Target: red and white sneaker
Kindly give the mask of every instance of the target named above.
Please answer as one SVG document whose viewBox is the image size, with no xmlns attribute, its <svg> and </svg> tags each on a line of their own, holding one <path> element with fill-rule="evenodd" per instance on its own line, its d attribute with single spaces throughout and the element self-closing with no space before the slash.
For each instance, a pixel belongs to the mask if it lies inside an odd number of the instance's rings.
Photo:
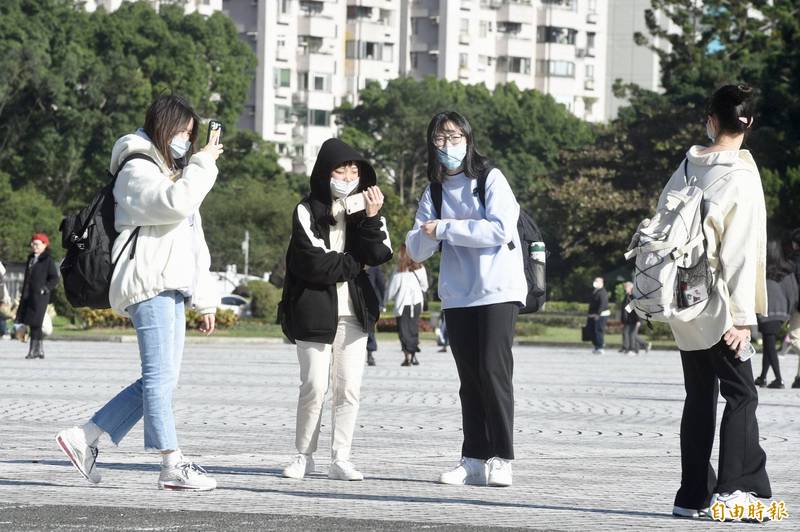
<svg viewBox="0 0 800 532">
<path fill-rule="evenodd" d="M 94 484 L 100 483 L 101 477 L 96 467 L 96 460 L 99 453 L 97 447 L 88 445 L 85 438 L 84 433 L 79 427 L 73 427 L 57 433 L 56 440 L 59 447 L 69 459 L 74 466 L 81 474 L 85 478 L 90 482 Z"/>
</svg>

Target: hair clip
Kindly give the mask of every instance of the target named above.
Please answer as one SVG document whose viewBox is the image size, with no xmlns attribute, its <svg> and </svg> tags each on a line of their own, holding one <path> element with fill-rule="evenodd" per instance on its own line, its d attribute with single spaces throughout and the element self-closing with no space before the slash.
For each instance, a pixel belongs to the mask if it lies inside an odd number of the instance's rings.
<svg viewBox="0 0 800 532">
<path fill-rule="evenodd" d="M 751 120 L 746 117 L 738 117 L 738 120 L 744 124 L 747 125 L 749 125 L 750 121 Z"/>
</svg>

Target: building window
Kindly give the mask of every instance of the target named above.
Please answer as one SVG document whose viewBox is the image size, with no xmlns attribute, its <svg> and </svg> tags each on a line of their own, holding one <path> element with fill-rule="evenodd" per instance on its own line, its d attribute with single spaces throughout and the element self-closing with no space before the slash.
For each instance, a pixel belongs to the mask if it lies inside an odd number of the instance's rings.
<svg viewBox="0 0 800 532">
<path fill-rule="evenodd" d="M 347 6 L 347 19 L 351 20 L 358 19 L 372 19 L 372 8 L 364 6 Z"/>
<path fill-rule="evenodd" d="M 318 53 L 322 47 L 323 43 L 323 38 L 307 35 L 298 35 L 298 47 L 304 55 L 311 53 Z"/>
<path fill-rule="evenodd" d="M 464 53 L 460 53 L 459 56 L 459 68 L 467 68 L 468 66 L 468 54 Z"/>
<path fill-rule="evenodd" d="M 576 41 L 577 30 L 568 28 L 549 26 L 537 26 L 537 42 L 542 43 L 553 43 L 574 45 Z"/>
<path fill-rule="evenodd" d="M 497 58 L 497 69 L 504 72 L 522 74 L 530 74 L 530 64 L 531 60 L 528 58 L 509 56 L 502 56 Z"/>
<path fill-rule="evenodd" d="M 308 122 L 309 126 L 314 126 L 327 127 L 329 124 L 330 111 L 313 109 L 309 109 Z"/>
<path fill-rule="evenodd" d="M 308 71 L 299 71 L 298 74 L 298 90 L 308 90 Z"/>
<path fill-rule="evenodd" d="M 300 11 L 305 15 L 311 15 L 318 14 L 322 13 L 324 6 L 322 1 L 318 0 L 300 0 Z"/>
<path fill-rule="evenodd" d="M 469 34 L 469 23 L 469 19 L 463 18 L 461 19 L 460 20 L 460 33 L 463 34 Z"/>
<path fill-rule="evenodd" d="M 519 34 L 522 30 L 522 23 L 516 22 L 497 22 L 497 29 L 498 33 L 515 34 Z"/>
<path fill-rule="evenodd" d="M 410 59 L 411 67 L 415 69 L 418 67 L 418 53 L 414 52 L 410 52 Z"/>
<path fill-rule="evenodd" d="M 594 79 L 594 65 L 588 64 L 586 65 L 585 66 L 585 77 L 587 80 L 592 79 Z"/>
<path fill-rule="evenodd" d="M 597 13 L 597 0 L 587 0 L 587 11 L 590 13 Z"/>
<path fill-rule="evenodd" d="M 418 35 L 419 31 L 419 27 L 420 19 L 417 17 L 413 17 L 415 18 L 411 18 L 410 24 L 411 28 L 411 34 L 414 35 Z"/>
<path fill-rule="evenodd" d="M 276 68 L 274 71 L 274 87 L 290 87 L 291 83 L 290 84 L 291 71 L 290 69 Z"/>
<path fill-rule="evenodd" d="M 280 14 L 285 14 L 289 13 L 290 5 L 290 0 L 278 0 L 279 4 L 278 8 Z"/>
<path fill-rule="evenodd" d="M 385 44 L 377 42 L 348 40 L 346 43 L 346 58 L 351 59 L 361 59 L 374 60 L 393 61 L 393 44 L 389 43 Z"/>
<path fill-rule="evenodd" d="M 490 22 L 485 20 L 481 20 L 480 22 L 479 20 L 479 37 L 483 38 L 487 37 L 490 30 Z"/>
<path fill-rule="evenodd" d="M 291 112 L 291 108 L 287 106 L 277 105 L 275 107 L 275 125 L 277 126 L 283 124 L 290 123 Z"/>
<path fill-rule="evenodd" d="M 330 92 L 330 76 L 322 75 L 317 74 L 313 76 L 313 90 L 321 92 Z"/>
<path fill-rule="evenodd" d="M 537 75 L 542 76 L 566 77 L 575 78 L 575 66 L 574 62 L 554 60 L 537 60 Z"/>
<path fill-rule="evenodd" d="M 587 49 L 590 50 L 594 50 L 595 46 L 596 38 L 596 34 L 592 32 L 588 32 L 590 33 L 587 33 Z"/>
<path fill-rule="evenodd" d="M 567 10 L 576 11 L 577 9 L 577 0 L 541 0 L 542 4 L 547 7 L 563 9 Z"/>
</svg>

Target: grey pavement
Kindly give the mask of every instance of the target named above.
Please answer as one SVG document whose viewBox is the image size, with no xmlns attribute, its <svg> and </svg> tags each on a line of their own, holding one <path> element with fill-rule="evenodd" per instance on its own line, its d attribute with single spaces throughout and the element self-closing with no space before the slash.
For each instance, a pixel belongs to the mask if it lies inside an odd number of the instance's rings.
<svg viewBox="0 0 800 532">
<path fill-rule="evenodd" d="M 56 431 L 84 421 L 99 407 L 138 376 L 138 355 L 135 343 L 47 342 L 45 360 L 23 360 L 27 345 L 0 340 L 0 529 L 17 530 L 85 529 L 90 530 L 483 530 L 508 527 L 547 530 L 707 530 L 723 524 L 672 519 L 670 512 L 680 476 L 678 431 L 684 394 L 678 353 L 662 351 L 630 358 L 612 351 L 597 357 L 584 348 L 518 346 L 515 350 L 515 388 L 516 400 L 514 486 L 507 488 L 441 486 L 435 482 L 440 472 L 454 465 L 460 453 L 461 424 L 456 370 L 450 354 L 439 354 L 431 343 L 423 346 L 419 367 L 400 367 L 399 345 L 384 341 L 377 355 L 378 367 L 366 367 L 353 460 L 368 478 L 363 482 L 339 482 L 326 479 L 330 424 L 329 409 L 324 414 L 317 473 L 302 481 L 283 479 L 279 473 L 293 453 L 298 368 L 293 346 L 272 342 L 229 341 L 188 343 L 175 408 L 182 450 L 216 477 L 220 488 L 210 493 L 176 493 L 157 490 L 158 456 L 144 451 L 141 424 L 117 447 L 102 445 L 99 461 L 103 482 L 94 488 L 81 478 L 55 446 Z M 759 526 L 798 530 L 800 503 L 800 390 L 761 389 L 758 413 L 761 437 L 776 500 L 784 500 L 790 518 Z M 796 355 L 781 359 L 785 375 L 794 375 Z"/>
</svg>

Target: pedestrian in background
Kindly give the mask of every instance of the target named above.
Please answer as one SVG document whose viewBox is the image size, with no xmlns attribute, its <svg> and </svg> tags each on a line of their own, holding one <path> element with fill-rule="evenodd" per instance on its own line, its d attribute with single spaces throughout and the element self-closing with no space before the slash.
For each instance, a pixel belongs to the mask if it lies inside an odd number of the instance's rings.
<svg viewBox="0 0 800 532">
<path fill-rule="evenodd" d="M 49 237 L 43 233 L 36 233 L 32 236 L 30 244 L 31 252 L 27 259 L 19 306 L 17 311 L 15 323 L 27 325 L 30 329 L 30 340 L 28 353 L 26 359 L 45 358 L 42 326 L 50 299 L 51 293 L 59 283 L 59 273 L 49 251 Z"/>
<path fill-rule="evenodd" d="M 522 249 L 517 229 L 520 207 L 505 176 L 476 149 L 472 127 L 465 117 L 455 112 L 443 112 L 434 116 L 427 129 L 427 174 L 431 182 L 420 200 L 413 227 L 406 239 L 410 258 L 416 262 L 423 262 L 441 248 L 441 258 L 438 291 L 445 314 L 451 346 L 459 377 L 463 435 L 461 459 L 455 468 L 440 475 L 440 482 L 453 485 L 469 484 L 499 486 L 512 486 L 514 402 L 513 387 L 513 336 L 519 310 L 527 300 L 528 289 L 523 267 Z M 441 209 L 436 210 L 432 193 L 434 187 L 441 195 Z M 485 179 L 484 202 L 476 189 L 477 181 Z"/>
<path fill-rule="evenodd" d="M 624 282 L 625 296 L 621 304 L 620 318 L 623 325 L 623 340 L 620 352 L 627 354 L 629 353 L 638 354 L 639 350 L 643 349 L 648 353 L 651 347 L 651 343 L 644 341 L 637 335 L 641 325 L 640 317 L 634 312 L 629 312 L 627 309 L 628 304 L 633 300 L 633 282 Z"/>
<path fill-rule="evenodd" d="M 793 308 L 788 327 L 788 342 L 782 351 L 783 355 L 792 348 L 798 355 L 798 364 L 797 373 L 792 385 L 792 388 L 796 389 L 800 388 L 800 301 L 797 307 Z M 789 251 L 787 255 L 794 265 L 795 271 L 795 277 L 800 287 L 800 228 L 796 228 L 791 232 L 788 245 Z"/>
<path fill-rule="evenodd" d="M 300 382 L 297 407 L 295 438 L 296 455 L 283 471 L 283 477 L 301 479 L 316 469 L 313 454 L 317 449 L 324 403 L 329 384 L 332 390 L 332 417 L 328 479 L 360 482 L 365 477 L 351 461 L 351 450 L 358 412 L 368 334 L 379 316 L 380 305 L 364 266 L 377 266 L 391 259 L 392 252 L 385 220 L 379 213 L 385 199 L 378 186 L 375 170 L 357 151 L 339 139 L 331 138 L 322 144 L 310 177 L 310 194 L 297 205 L 292 216 L 292 233 L 287 254 L 287 269 L 279 312 L 284 333 L 297 347 Z M 364 208 L 348 212 L 348 198 L 355 198 Z"/>
<path fill-rule="evenodd" d="M 607 322 L 610 315 L 608 293 L 604 286 L 604 279 L 601 277 L 596 277 L 593 282 L 593 292 L 588 311 L 588 318 L 590 326 L 593 330 L 593 335 L 592 340 L 594 348 L 592 354 L 602 355 L 604 352 L 604 335 Z"/>
<path fill-rule="evenodd" d="M 378 300 L 382 305 L 385 298 L 386 288 L 385 281 L 385 277 L 382 270 L 379 266 L 371 266 L 367 268 L 367 273 L 369 280 Z M 376 334 L 377 322 L 370 330 L 368 334 L 367 345 L 367 365 L 372 366 L 376 365 L 374 354 L 378 348 L 376 338 Z M 380 311 L 384 311 L 383 306 Z"/>
<path fill-rule="evenodd" d="M 8 319 L 12 318 L 13 316 L 11 312 L 11 299 L 5 281 L 6 268 L 1 261 L 0 264 L 0 339 L 10 339 L 10 335 L 8 331 Z"/>
<path fill-rule="evenodd" d="M 189 299 L 202 317 L 200 330 L 208 335 L 214 332 L 216 309 L 220 301 L 215 282 L 210 273 L 210 254 L 205 240 L 199 208 L 215 183 L 218 172 L 216 161 L 223 151 L 223 146 L 212 141 L 200 150 L 195 151 L 200 129 L 199 117 L 185 99 L 174 95 L 161 95 L 153 102 L 147 111 L 143 128 L 117 139 L 112 150 L 109 171 L 117 176 L 113 192 L 115 203 L 115 227 L 119 233 L 113 245 L 112 255 L 119 258 L 112 275 L 109 291 L 110 306 L 117 312 L 130 318 L 136 331 L 142 376 L 120 392 L 100 409 L 85 424 L 61 431 L 56 438 L 58 445 L 82 475 L 94 485 L 102 481 L 96 466 L 99 439 L 106 433 L 116 446 L 140 420 L 144 419 L 144 448 L 160 452 L 161 466 L 157 484 L 159 489 L 207 491 L 216 488 L 216 480 L 182 454 L 178 442 L 172 402 L 183 358 L 185 331 L 185 304 Z M 145 156 L 128 160 L 133 155 Z"/>
<path fill-rule="evenodd" d="M 680 428 L 681 472 L 680 487 L 674 499 L 673 515 L 686 518 L 707 518 L 712 507 L 724 509 L 725 518 L 730 519 L 738 507 L 762 504 L 757 498 L 771 498 L 772 492 L 765 466 L 767 457 L 760 445 L 757 416 L 758 392 L 754 383 L 752 365 L 751 326 L 756 324 L 756 313 L 767 313 L 766 275 L 766 211 L 762 184 L 756 164 L 750 152 L 741 148 L 746 132 L 753 125 L 752 90 L 746 86 L 726 85 L 717 90 L 710 99 L 706 115 L 706 130 L 712 146 L 692 146 L 671 177 L 659 200 L 659 208 L 667 201 L 669 192 L 685 188 L 690 175 L 703 190 L 705 250 L 713 280 L 706 305 L 697 317 L 687 322 L 671 321 L 670 325 L 681 355 L 686 393 Z M 719 431 L 719 464 L 716 473 L 710 461 L 715 438 L 718 396 L 721 392 L 726 402 Z"/>
<path fill-rule="evenodd" d="M 758 329 L 762 336 L 763 353 L 761 375 L 754 380 L 757 386 L 765 386 L 769 368 L 772 368 L 775 378 L 767 387 L 781 389 L 785 387 L 781 374 L 776 342 L 782 328 L 798 305 L 798 285 L 795 273 L 795 265 L 784 258 L 782 247 L 778 241 L 771 241 L 767 243 L 766 268 L 766 277 L 768 310 L 767 315 L 757 314 Z"/>
<path fill-rule="evenodd" d="M 386 295 L 386 302 L 394 300 L 394 313 L 396 317 L 401 348 L 404 356 L 401 366 L 420 365 L 416 354 L 420 352 L 419 341 L 419 322 L 425 293 L 429 287 L 425 267 L 409 258 L 405 244 L 401 244 L 397 255 L 398 259 L 397 269 L 392 276 Z"/>
</svg>

